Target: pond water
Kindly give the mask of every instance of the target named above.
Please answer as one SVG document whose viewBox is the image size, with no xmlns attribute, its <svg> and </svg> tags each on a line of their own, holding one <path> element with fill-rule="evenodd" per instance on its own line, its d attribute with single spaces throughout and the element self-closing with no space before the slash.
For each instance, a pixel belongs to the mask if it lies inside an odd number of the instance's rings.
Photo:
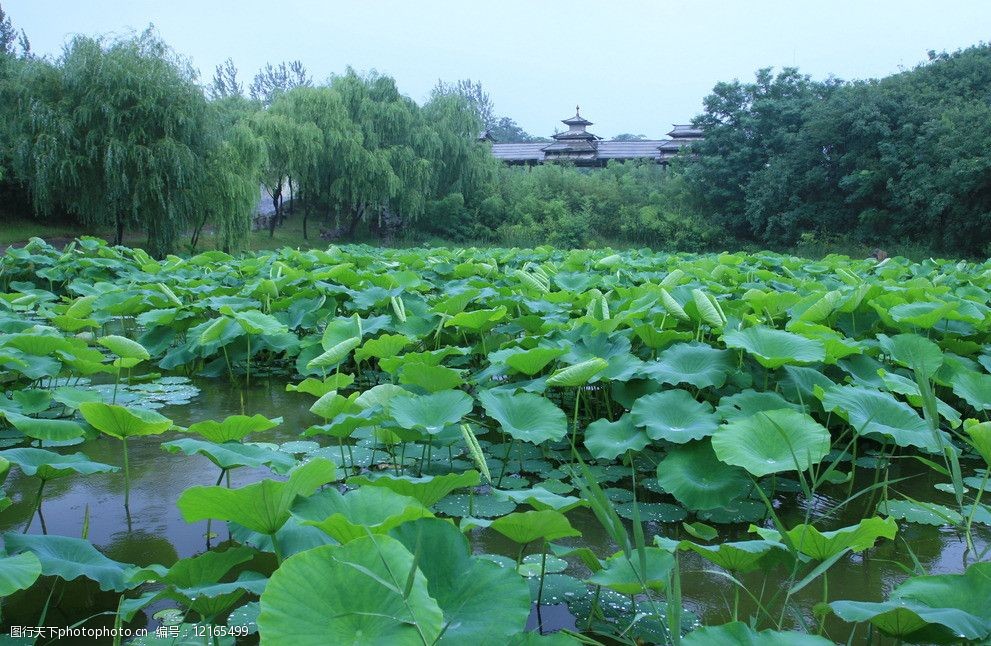
<svg viewBox="0 0 991 646">
<path fill-rule="evenodd" d="M 112 559 L 142 565 L 158 563 L 168 566 L 180 558 L 192 556 L 228 538 L 222 523 L 214 523 L 209 537 L 206 522 L 186 523 L 174 503 L 183 490 L 194 485 L 215 485 L 220 470 L 205 457 L 167 454 L 159 445 L 177 434 L 132 439 L 129 443 L 131 470 L 130 515 L 123 507 L 124 478 L 119 474 L 64 478 L 51 481 L 46 487 L 42 509 L 45 530 L 51 534 L 79 537 L 87 530 L 89 540 Z M 884 541 L 864 555 L 845 556 L 828 571 L 828 598 L 879 601 L 910 575 L 914 556 L 928 574 L 961 573 L 969 561 L 963 536 L 951 529 L 901 523 L 896 541 Z M 196 380 L 200 392 L 188 404 L 163 406 L 159 411 L 180 425 L 237 414 L 256 414 L 283 418 L 283 423 L 271 431 L 251 435 L 251 441 L 281 444 L 301 440 L 300 433 L 317 420 L 308 410 L 314 399 L 308 395 L 285 391 L 285 382 L 274 378 L 257 380 L 248 389 L 222 380 Z M 12 625 L 41 625 L 38 613 L 52 594 L 44 625 L 69 625 L 86 617 L 116 608 L 118 596 L 100 592 L 93 583 L 80 581 L 35 587 L 6 599 L 3 609 L 3 630 Z M 680 552 L 684 606 L 707 625 L 731 621 L 736 586 L 713 566 L 691 552 Z M 895 460 L 889 477 L 906 479 L 897 484 L 898 491 L 919 500 L 950 504 L 951 496 L 933 488 L 939 475 L 913 459 Z M 5 486 L 14 504 L 0 516 L 0 531 L 22 532 L 32 514 L 38 480 L 13 472 Z M 545 606 L 531 617 L 532 628 L 540 621 L 545 630 L 576 626 L 576 618 L 555 594 L 567 587 L 565 580 L 549 578 Z M 584 536 L 570 542 L 589 546 L 603 558 L 617 551 L 591 512 L 580 508 L 567 514 Z M 817 580 L 793 597 L 802 612 L 785 617 L 785 626 L 815 625 L 814 606 L 823 599 L 823 580 Z M 778 592 L 788 574 L 784 567 L 740 576 L 749 591 L 766 600 Z M 473 529 L 469 534 L 475 553 L 499 554 L 515 558 L 518 547 L 491 530 Z M 81 451 L 97 462 L 121 464 L 121 444 L 107 437 L 58 450 L 65 452 Z M 869 494 L 846 506 L 823 530 L 854 524 L 864 517 Z M 788 494 L 779 494 L 776 500 L 786 526 L 803 522 L 805 510 Z M 645 526 L 648 543 L 656 533 L 679 539 L 688 537 L 680 523 L 647 522 Z M 239 487 L 272 474 L 266 469 L 238 468 L 229 475 L 230 486 Z M 747 532 L 748 523 L 719 524 L 720 541 L 758 538 Z M 853 626 L 833 618 L 826 621 L 827 637 L 846 643 Z M 834 503 L 847 497 L 847 485 L 836 485 L 821 492 L 817 504 Z M 759 607 L 745 594 L 738 599 L 740 618 L 756 615 Z M 987 525 L 974 531 L 978 553 L 991 541 Z M 165 606 L 157 605 L 138 618 L 134 625 L 156 626 L 153 613 Z M 855 487 L 870 486 L 874 471 L 859 468 Z M 563 572 L 580 578 L 588 573 L 575 561 Z M 331 438 L 316 438 L 329 448 L 326 457 L 333 457 L 338 449 Z M 42 533 L 42 525 L 35 516 L 28 532 Z M 112 616 L 92 618 L 91 623 L 112 625 Z M 274 567 L 274 561 L 248 564 L 258 570 Z M 354 450 L 355 461 L 367 459 L 370 451 Z M 441 451 L 434 464 L 446 466 L 449 456 Z M 649 502 L 652 494 L 643 487 L 637 494 Z M 609 487 L 629 487 L 629 480 L 609 483 Z M 867 639 L 863 625 L 852 641 Z"/>
</svg>

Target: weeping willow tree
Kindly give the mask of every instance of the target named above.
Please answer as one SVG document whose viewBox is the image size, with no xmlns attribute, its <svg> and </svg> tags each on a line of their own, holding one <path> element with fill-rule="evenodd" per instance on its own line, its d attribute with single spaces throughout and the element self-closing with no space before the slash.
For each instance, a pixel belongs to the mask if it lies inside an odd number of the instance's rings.
<svg viewBox="0 0 991 646">
<path fill-rule="evenodd" d="M 386 213 L 401 214 L 404 224 L 413 223 L 422 214 L 431 189 L 434 167 L 433 161 L 440 152 L 440 140 L 415 102 L 400 93 L 392 78 L 374 74 L 363 77 L 349 69 L 346 74 L 333 79 L 331 89 L 339 98 L 346 120 L 350 122 L 348 129 L 350 136 L 338 142 L 336 159 L 325 179 L 328 189 L 328 197 L 335 205 L 347 233 L 352 236 L 362 220 L 372 220 L 373 225 L 380 225 Z"/>
<path fill-rule="evenodd" d="M 207 154 L 204 166 L 204 172 L 200 179 L 200 193 L 203 197 L 190 240 L 190 250 L 194 252 L 204 229 L 210 223 L 214 225 L 216 245 L 223 251 L 229 252 L 238 249 L 250 233 L 251 215 L 256 207 L 259 196 L 259 175 L 265 156 L 264 142 L 255 134 L 246 122 L 242 121 L 229 126 L 216 138 Z"/>
<path fill-rule="evenodd" d="M 86 227 L 113 227 L 115 244 L 120 244 L 128 227 L 145 231 L 148 252 L 161 256 L 175 249 L 179 236 L 189 230 L 200 203 L 204 177 L 210 177 L 211 143 L 208 108 L 193 71 L 150 30 L 138 36 L 110 42 L 80 36 L 73 39 L 54 63 L 34 59 L 21 67 L 13 98 L 18 113 L 24 115 L 13 128 L 15 172 L 31 192 L 35 210 L 41 215 L 62 210 L 74 216 Z M 213 159 L 225 159 L 223 152 L 214 152 Z"/>
<path fill-rule="evenodd" d="M 280 100 L 286 95 L 281 95 L 271 106 L 256 113 L 251 121 L 253 129 L 263 143 L 265 152 L 261 175 L 262 181 L 272 201 L 274 213 L 269 222 L 270 236 L 274 235 L 275 225 L 285 217 L 282 211 L 283 187 L 295 177 L 298 183 L 300 177 L 306 175 L 315 162 L 322 141 L 322 133 L 316 125 L 309 121 L 301 119 Z"/>
<path fill-rule="evenodd" d="M 456 85 L 438 83 L 423 109 L 424 116 L 436 132 L 440 145 L 434 164 L 432 196 L 436 200 L 455 193 L 463 195 L 466 206 L 476 205 L 487 196 L 487 188 L 499 168 L 499 162 L 494 159 L 487 147 L 479 144 L 477 138 L 486 123 L 486 115 L 491 115 L 491 106 L 480 86 L 469 81 L 463 81 Z"/>
</svg>

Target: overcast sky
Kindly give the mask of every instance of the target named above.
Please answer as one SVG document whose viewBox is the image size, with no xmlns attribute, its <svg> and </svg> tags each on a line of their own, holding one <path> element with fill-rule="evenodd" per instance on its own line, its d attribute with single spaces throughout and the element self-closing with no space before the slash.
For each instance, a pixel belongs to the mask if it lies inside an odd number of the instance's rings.
<svg viewBox="0 0 991 646">
<path fill-rule="evenodd" d="M 606 137 L 626 131 L 659 138 L 675 123 L 687 122 L 701 110 L 702 99 L 719 80 L 750 79 L 759 67 L 795 66 L 819 79 L 831 75 L 846 79 L 880 77 L 923 62 L 928 50 L 953 50 L 986 40 L 991 22 L 991 0 L 861 0 L 639 1 L 627 0 L 502 0 L 484 3 L 467 0 L 372 1 L 286 0 L 0 0 L 17 28 L 25 28 L 36 53 L 57 56 L 71 34 L 125 34 L 153 23 L 170 46 L 189 58 L 207 82 L 217 64 L 230 56 L 241 71 L 245 86 L 264 63 L 300 59 L 318 82 L 350 65 L 361 71 L 375 69 L 395 77 L 401 90 L 421 103 L 438 78 L 453 81 L 467 77 L 480 81 L 495 103 L 497 114 L 510 116 L 532 134 L 547 135 L 580 104 L 584 115 L 596 124 L 589 130 Z"/>
</svg>

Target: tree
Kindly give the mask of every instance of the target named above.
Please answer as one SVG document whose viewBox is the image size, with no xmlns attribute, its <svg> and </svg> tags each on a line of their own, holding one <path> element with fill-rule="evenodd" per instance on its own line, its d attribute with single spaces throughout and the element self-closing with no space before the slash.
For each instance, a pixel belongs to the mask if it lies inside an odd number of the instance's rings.
<svg viewBox="0 0 991 646">
<path fill-rule="evenodd" d="M 275 226 L 285 217 L 282 210 L 283 198 L 283 189 L 289 178 L 307 173 L 307 169 L 314 163 L 317 149 L 321 142 L 321 132 L 314 124 L 300 121 L 293 114 L 282 107 L 283 95 L 277 98 L 273 106 L 256 114 L 253 123 L 254 130 L 263 143 L 265 152 L 261 176 L 263 185 L 269 193 L 272 201 L 274 212 L 269 221 L 270 236 L 274 235 Z"/>
<path fill-rule="evenodd" d="M 238 71 L 232 59 L 228 58 L 221 64 L 217 66 L 210 87 L 210 94 L 212 99 L 222 99 L 243 96 L 243 85 L 238 79 Z"/>
<path fill-rule="evenodd" d="M 41 60 L 27 61 L 16 80 L 15 108 L 33 118 L 19 120 L 14 135 L 14 163 L 17 176 L 29 187 L 36 212 L 46 213 L 61 209 L 77 216 L 86 227 L 113 225 L 115 243 L 121 243 L 126 227 L 137 226 L 146 231 L 148 252 L 160 255 L 175 249 L 177 236 L 186 231 L 198 206 L 197 189 L 210 140 L 206 102 L 189 65 L 176 57 L 150 29 L 139 36 L 107 43 L 82 36 L 74 38 L 54 65 Z"/>
<path fill-rule="evenodd" d="M 614 136 L 612 141 L 642 141 L 647 139 L 645 135 L 641 134 L 624 133 Z"/>
<path fill-rule="evenodd" d="M 496 142 L 504 143 L 515 142 L 539 142 L 550 141 L 550 139 L 531 135 L 524 130 L 512 119 L 508 117 L 503 117 L 498 119 L 495 125 L 488 130 L 490 134 Z"/>
<path fill-rule="evenodd" d="M 481 83 L 470 79 L 464 79 L 452 84 L 439 80 L 431 92 L 428 103 L 432 102 L 440 97 L 449 96 L 457 96 L 463 99 L 477 117 L 480 131 L 493 128 L 498 124 L 494 112 L 494 105 L 488 93 L 483 90 Z"/>
<path fill-rule="evenodd" d="M 312 81 L 301 61 L 296 60 L 288 63 L 283 62 L 276 66 L 269 63 L 256 74 L 249 89 L 249 94 L 252 99 L 260 102 L 266 106 L 270 106 L 279 95 L 297 87 L 308 87 L 312 85 Z"/>
</svg>

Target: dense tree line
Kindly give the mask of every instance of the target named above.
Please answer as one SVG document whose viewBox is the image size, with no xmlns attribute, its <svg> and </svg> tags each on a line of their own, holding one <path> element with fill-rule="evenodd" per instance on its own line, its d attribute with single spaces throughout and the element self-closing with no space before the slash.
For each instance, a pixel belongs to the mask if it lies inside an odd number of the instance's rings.
<svg viewBox="0 0 991 646">
<path fill-rule="evenodd" d="M 513 169 L 497 163 L 477 136 L 486 131 L 498 141 L 538 141 L 510 118 L 497 115 L 490 98 L 477 81 L 439 82 L 421 104 L 402 94 L 389 76 L 348 71 L 323 82 L 315 81 L 300 61 L 268 64 L 246 83 L 230 59 L 206 83 L 152 31 L 120 40 L 74 37 L 56 59 L 38 57 L 0 8 L 0 197 L 7 213 L 75 222 L 85 231 L 109 231 L 118 243 L 128 233 L 140 232 L 150 253 L 162 254 L 198 246 L 207 231 L 220 249 L 235 250 L 246 240 L 263 190 L 275 214 L 267 220 L 270 234 L 288 218 L 299 218 L 305 236 L 499 244 L 580 246 L 603 243 L 698 251 L 745 244 L 781 248 L 817 238 L 879 247 L 910 239 L 932 250 L 977 255 L 988 252 L 991 239 L 991 47 L 981 46 L 950 54 L 937 54 L 915 69 L 871 82 L 816 81 L 794 69 L 760 70 L 752 82 L 717 83 L 696 122 L 706 136 L 666 169 L 650 163 L 612 163 L 603 170 L 553 165 Z M 639 140 L 643 135 L 623 134 L 616 140 Z"/>
<path fill-rule="evenodd" d="M 794 244 L 804 235 L 842 235 L 853 241 L 882 246 L 896 240 L 915 240 L 936 251 L 978 255 L 991 253 L 991 49 L 983 45 L 949 54 L 930 53 L 929 61 L 912 70 L 877 80 L 844 83 L 834 79 L 815 81 L 793 69 L 759 71 L 753 83 L 719 83 L 705 101 L 703 114 L 695 121 L 705 131 L 705 139 L 679 167 L 702 214 L 740 238 L 777 246 Z"/>
</svg>

